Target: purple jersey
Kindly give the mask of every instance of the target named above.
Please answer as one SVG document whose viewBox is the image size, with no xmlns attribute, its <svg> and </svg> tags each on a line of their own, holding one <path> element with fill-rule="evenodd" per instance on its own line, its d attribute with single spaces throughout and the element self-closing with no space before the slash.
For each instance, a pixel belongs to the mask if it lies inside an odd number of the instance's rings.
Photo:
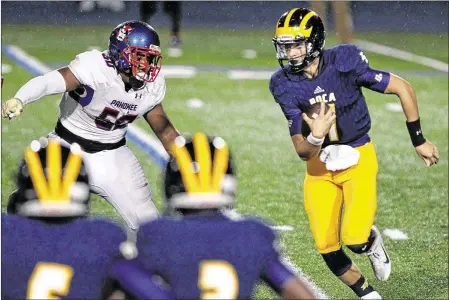
<svg viewBox="0 0 449 300">
<path fill-rule="evenodd" d="M 286 68 L 286 73 L 281 69 L 272 75 L 270 82 L 270 90 L 274 98 L 281 108 L 288 121 L 291 135 L 300 134 L 306 135 L 311 131 L 302 119 L 301 114 L 309 109 L 311 105 L 320 102 L 325 102 L 335 110 L 336 116 L 336 122 L 331 128 L 325 139 L 323 147 L 332 144 L 346 144 L 355 147 L 369 142 L 368 132 L 371 126 L 371 121 L 366 102 L 361 87 L 365 87 L 378 92 L 384 92 L 389 82 L 390 76 L 388 72 L 375 70 L 370 68 L 366 57 L 358 46 L 343 44 L 323 51 L 320 60 L 320 71 L 317 77 L 310 79 L 301 74 L 290 74 Z"/>
<path fill-rule="evenodd" d="M 2 214 L 2 238 L 1 253 L 2 257 L 1 270 L 1 299 L 23 299 L 27 298 L 44 299 L 55 296 L 65 299 L 98 299 L 102 296 L 104 284 L 112 265 L 120 255 L 119 245 L 126 239 L 126 234 L 119 225 L 105 220 L 95 219 L 79 219 L 62 224 L 52 224 L 19 216 Z"/>
<path fill-rule="evenodd" d="M 180 219 L 162 217 L 139 228 L 137 244 L 139 254 L 135 262 L 135 269 L 131 262 L 120 272 L 122 276 L 118 280 L 127 291 L 138 298 L 153 298 L 151 292 L 145 288 L 148 278 L 142 275 L 138 275 L 143 269 L 150 275 L 158 275 L 169 285 L 175 299 L 198 299 L 203 296 L 218 299 L 222 298 L 231 299 L 250 298 L 252 294 L 258 279 L 262 279 L 279 292 L 285 282 L 295 276 L 281 261 L 275 245 L 275 234 L 270 228 L 259 221 L 250 219 L 232 220 L 221 214 L 216 214 L 207 216 L 186 216 Z M 128 276 L 124 273 L 129 271 Z"/>
</svg>

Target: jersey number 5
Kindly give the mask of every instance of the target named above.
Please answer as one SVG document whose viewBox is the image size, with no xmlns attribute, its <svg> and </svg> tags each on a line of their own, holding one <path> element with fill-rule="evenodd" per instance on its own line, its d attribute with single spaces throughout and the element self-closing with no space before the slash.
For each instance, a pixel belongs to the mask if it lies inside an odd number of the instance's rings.
<svg viewBox="0 0 449 300">
<path fill-rule="evenodd" d="M 55 294 L 62 296 L 66 296 L 69 291 L 72 278 L 74 273 L 72 268 L 66 265 L 46 262 L 38 262 L 36 265 L 28 282 L 27 291 L 27 299 L 62 299 L 54 295 Z"/>
<path fill-rule="evenodd" d="M 201 290 L 201 299 L 237 299 L 239 285 L 237 273 L 232 265 L 225 261 L 219 260 L 205 260 L 200 263 L 198 286 Z"/>
</svg>

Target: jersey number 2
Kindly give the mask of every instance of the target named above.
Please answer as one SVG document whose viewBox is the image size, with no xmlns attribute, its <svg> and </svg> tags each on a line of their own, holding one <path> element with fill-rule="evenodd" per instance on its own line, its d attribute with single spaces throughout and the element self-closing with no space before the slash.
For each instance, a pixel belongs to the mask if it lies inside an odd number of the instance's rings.
<svg viewBox="0 0 449 300">
<path fill-rule="evenodd" d="M 198 286 L 201 290 L 201 299 L 237 299 L 239 284 L 237 274 L 234 267 L 226 261 L 218 260 L 205 260 L 200 263 Z"/>
<path fill-rule="evenodd" d="M 28 282 L 27 291 L 27 299 L 62 299 L 54 295 L 55 293 L 61 296 L 65 296 L 69 293 L 70 286 L 74 271 L 70 266 L 55 263 L 43 262 L 36 263 L 36 265 Z"/>
</svg>

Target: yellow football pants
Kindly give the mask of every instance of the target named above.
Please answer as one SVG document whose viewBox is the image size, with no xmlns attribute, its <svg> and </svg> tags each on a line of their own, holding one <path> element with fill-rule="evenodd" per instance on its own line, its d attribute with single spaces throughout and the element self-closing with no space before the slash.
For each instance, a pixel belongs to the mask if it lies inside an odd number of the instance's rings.
<svg viewBox="0 0 449 300">
<path fill-rule="evenodd" d="M 317 156 L 307 162 L 307 172 L 304 182 L 304 204 L 318 251 L 323 254 L 338 250 L 341 246 L 340 237 L 344 244 L 351 245 L 362 244 L 367 242 L 374 219 L 376 210 L 376 178 L 378 170 L 378 165 L 375 150 L 372 142 L 356 148 L 360 153 L 360 158 L 358 164 L 347 169 L 334 172 L 328 171 Z"/>
</svg>

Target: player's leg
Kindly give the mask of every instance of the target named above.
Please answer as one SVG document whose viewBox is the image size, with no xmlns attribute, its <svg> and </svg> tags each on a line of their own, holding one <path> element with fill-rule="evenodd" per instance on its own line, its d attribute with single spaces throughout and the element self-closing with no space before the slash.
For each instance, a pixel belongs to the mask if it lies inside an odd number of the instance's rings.
<svg viewBox="0 0 449 300">
<path fill-rule="evenodd" d="M 181 1 L 165 1 L 163 6 L 164 12 L 170 16 L 172 22 L 171 33 L 171 45 L 173 46 L 177 46 L 181 43 L 180 36 L 180 24 L 182 11 L 181 10 Z"/>
<path fill-rule="evenodd" d="M 352 31 L 353 23 L 351 13 L 350 4 L 346 1 L 333 1 L 331 2 L 334 15 L 335 25 L 335 29 L 339 43 L 351 43 L 352 39 Z"/>
<path fill-rule="evenodd" d="M 358 165 L 347 172 L 348 180 L 343 183 L 343 187 L 345 211 L 343 216 L 342 227 L 342 240 L 353 252 L 358 254 L 367 253 L 369 257 L 376 276 L 379 280 L 387 280 L 391 271 L 391 263 L 385 248 L 379 231 L 373 226 L 376 210 L 376 180 L 378 167 L 377 160 L 373 144 L 368 144 L 357 148 L 360 152 L 360 159 Z"/>
<path fill-rule="evenodd" d="M 304 196 L 306 208 L 311 225 L 312 231 L 316 241 L 318 249 L 330 270 L 344 283 L 360 296 L 367 295 L 370 291 L 375 292 L 371 286 L 366 286 L 363 278 L 358 268 L 344 252 L 339 242 L 340 238 L 340 230 L 341 210 L 343 202 L 343 191 L 341 187 L 333 182 L 333 176 L 326 170 L 324 165 L 318 159 L 314 159 L 308 162 L 308 172 L 304 184 Z M 337 247 L 326 247 L 325 243 L 318 241 L 327 239 L 319 236 L 326 236 L 324 232 L 328 231 L 328 228 L 333 228 L 335 237 L 329 240 Z"/>
<path fill-rule="evenodd" d="M 360 297 L 378 295 L 370 285 L 365 281 L 358 268 L 344 252 L 339 242 L 340 237 L 339 233 L 340 227 L 340 221 L 343 198 L 343 193 L 340 187 L 329 181 L 323 180 L 311 180 L 312 176 L 307 176 L 304 185 L 304 193 L 305 205 L 315 242 L 319 252 L 322 256 L 328 267 L 332 272 L 336 276 L 353 290 Z M 375 300 L 380 298 L 371 298 Z"/>
<path fill-rule="evenodd" d="M 304 182 L 304 204 L 309 220 L 311 230 L 314 237 L 316 246 L 318 251 L 322 256 L 328 267 L 336 276 L 339 276 L 351 268 L 352 263 L 349 257 L 342 250 L 340 242 L 340 221 L 342 205 L 342 193 L 341 188 L 329 181 L 316 179 L 320 177 L 307 175 Z"/>
<path fill-rule="evenodd" d="M 316 12 L 321 18 L 323 23 L 324 28 L 327 28 L 327 1 L 319 0 L 313 0 L 315 1 L 310 1 L 310 5 L 312 10 Z"/>
<path fill-rule="evenodd" d="M 157 9 L 156 4 L 158 4 L 154 1 L 141 1 L 140 6 L 140 17 L 141 21 L 148 22 L 150 22 L 150 17 L 155 13 Z"/>
<path fill-rule="evenodd" d="M 158 212 L 152 200 L 152 196 L 149 184 L 140 165 L 132 151 L 127 146 L 123 146 L 117 149 L 90 154 L 86 154 L 86 166 L 90 175 L 92 190 L 105 199 L 114 206 L 125 221 L 129 228 L 136 230 L 141 223 L 158 217 Z"/>
</svg>

